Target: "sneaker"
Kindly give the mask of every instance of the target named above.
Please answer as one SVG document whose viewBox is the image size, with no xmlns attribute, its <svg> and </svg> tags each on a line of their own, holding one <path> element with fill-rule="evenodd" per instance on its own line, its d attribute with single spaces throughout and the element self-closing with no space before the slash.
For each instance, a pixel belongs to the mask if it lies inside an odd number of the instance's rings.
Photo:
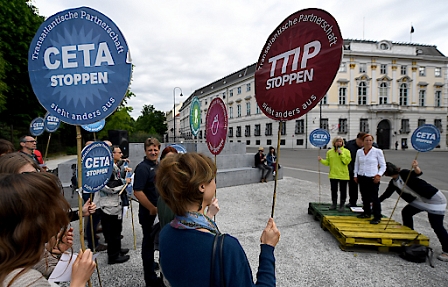
<svg viewBox="0 0 448 287">
<path fill-rule="evenodd" d="M 382 221 L 379 219 L 374 219 L 370 221 L 370 224 L 372 224 L 376 225 L 380 223 Z"/>
<path fill-rule="evenodd" d="M 345 205 L 346 208 L 355 207 L 357 207 L 357 204 L 354 204 L 354 205 L 350 203 L 349 203 Z"/>
<path fill-rule="evenodd" d="M 107 245 L 102 244 L 98 244 L 98 246 L 96 246 L 95 251 L 97 252 L 106 251 L 107 249 Z"/>
<path fill-rule="evenodd" d="M 336 204 L 334 204 L 330 206 L 329 209 L 330 210 L 336 210 L 337 207 Z"/>
<path fill-rule="evenodd" d="M 275 171 L 271 174 L 273 174 L 273 177 L 275 177 L 276 173 Z"/>
<path fill-rule="evenodd" d="M 361 214 L 356 217 L 358 218 L 362 218 L 362 219 L 366 218 L 370 218 L 372 216 L 364 213 Z"/>
<path fill-rule="evenodd" d="M 118 257 L 114 259 L 110 259 L 108 260 L 108 264 L 124 263 L 125 262 L 129 260 L 130 258 L 130 256 L 129 255 L 125 255 L 123 256 L 118 256 Z"/>
<path fill-rule="evenodd" d="M 437 255 L 437 259 L 441 261 L 448 262 L 448 253 L 442 252 L 438 257 Z"/>
</svg>

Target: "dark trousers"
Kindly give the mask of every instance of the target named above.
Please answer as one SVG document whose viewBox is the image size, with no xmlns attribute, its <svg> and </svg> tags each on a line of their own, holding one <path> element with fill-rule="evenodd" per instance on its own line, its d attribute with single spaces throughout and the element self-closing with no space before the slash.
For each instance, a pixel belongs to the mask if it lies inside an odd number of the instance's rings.
<svg viewBox="0 0 448 287">
<path fill-rule="evenodd" d="M 262 173 L 261 179 L 266 179 L 267 176 L 272 169 L 268 165 L 260 164 L 256 167 L 260 169 L 261 169 Z"/>
<path fill-rule="evenodd" d="M 348 183 L 349 189 L 349 201 L 350 205 L 355 206 L 356 206 L 358 199 L 358 191 L 359 191 L 358 187 L 358 183 L 357 183 L 353 180 L 353 176 L 350 176 L 350 179 Z"/>
<path fill-rule="evenodd" d="M 152 232 L 154 221 L 157 215 L 147 215 L 139 214 L 139 223 L 141 224 L 143 232 L 142 247 L 142 257 L 144 273 L 144 278 L 146 285 L 150 285 L 156 281 L 157 276 L 154 270 L 154 234 L 151 234 Z"/>
<path fill-rule="evenodd" d="M 118 219 L 118 215 L 109 215 L 103 212 L 101 218 L 102 225 L 103 231 L 104 236 L 107 242 L 107 251 L 109 260 L 115 260 L 119 255 L 121 248 L 121 240 L 122 224 L 122 220 Z"/>
<path fill-rule="evenodd" d="M 340 204 L 342 205 L 345 203 L 347 194 L 347 180 L 331 179 L 330 180 L 331 190 L 332 202 L 335 206 L 337 204 L 338 194 L 338 186 L 339 184 L 340 194 Z"/>
<path fill-rule="evenodd" d="M 440 215 L 436 214 L 428 213 L 428 217 L 430 224 L 438 238 L 442 246 L 442 250 L 445 252 L 448 252 L 448 233 L 443 224 L 444 215 Z M 408 205 L 403 208 L 402 213 L 403 225 L 413 229 L 413 216 L 418 213 L 424 211 L 411 205 Z"/>
<path fill-rule="evenodd" d="M 364 214 L 370 215 L 373 214 L 375 220 L 381 220 L 381 204 L 378 197 L 379 187 L 379 183 L 374 183 L 374 178 L 372 177 L 358 176 L 358 181 L 361 193 L 361 196 L 363 203 Z M 372 209 L 371 211 L 370 203 L 372 203 Z"/>
<path fill-rule="evenodd" d="M 97 238 L 96 237 L 96 231 L 99 223 L 101 219 L 102 210 L 98 208 L 92 215 L 92 221 L 91 223 L 90 216 L 86 218 L 87 223 L 85 226 L 85 233 L 87 238 L 88 248 L 94 251 L 93 245 L 95 245 L 95 247 L 97 247 L 99 243 Z M 82 196 L 84 203 L 90 198 L 90 194 L 86 193 L 83 193 Z M 93 224 L 93 240 L 95 241 L 92 241 L 92 231 L 91 233 L 92 228 L 91 227 Z"/>
</svg>

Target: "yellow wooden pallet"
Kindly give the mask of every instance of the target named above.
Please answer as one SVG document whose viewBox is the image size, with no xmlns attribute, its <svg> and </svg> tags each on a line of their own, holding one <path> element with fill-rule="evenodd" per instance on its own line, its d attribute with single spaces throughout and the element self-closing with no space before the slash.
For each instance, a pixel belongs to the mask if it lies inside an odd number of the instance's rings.
<svg viewBox="0 0 448 287">
<path fill-rule="evenodd" d="M 385 252 L 389 251 L 389 248 L 398 247 L 402 246 L 402 243 L 414 243 L 429 246 L 429 238 L 422 234 L 415 239 L 419 233 L 395 221 L 391 220 L 386 230 L 384 230 L 389 219 L 387 218 L 382 218 L 381 224 L 375 225 L 370 224 L 370 219 L 360 219 L 356 217 L 344 216 L 324 216 L 322 222 L 322 227 L 330 231 L 340 243 L 341 250 L 346 250 L 350 247 L 377 247 L 379 251 Z"/>
</svg>

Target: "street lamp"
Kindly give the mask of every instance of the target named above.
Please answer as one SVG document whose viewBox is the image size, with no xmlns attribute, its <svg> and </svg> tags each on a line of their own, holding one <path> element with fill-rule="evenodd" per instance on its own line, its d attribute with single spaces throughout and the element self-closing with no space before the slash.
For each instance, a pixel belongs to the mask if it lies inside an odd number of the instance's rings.
<svg viewBox="0 0 448 287">
<path fill-rule="evenodd" d="M 175 90 L 178 89 L 180 90 L 180 96 L 183 96 L 182 91 L 183 90 L 179 87 L 175 87 L 173 90 L 173 97 L 174 103 L 173 114 L 174 128 L 173 133 L 174 131 L 174 138 L 173 143 L 177 142 L 176 141 L 176 120 L 175 115 L 176 117 L 176 110 L 175 112 L 176 107 L 175 98 Z"/>
</svg>

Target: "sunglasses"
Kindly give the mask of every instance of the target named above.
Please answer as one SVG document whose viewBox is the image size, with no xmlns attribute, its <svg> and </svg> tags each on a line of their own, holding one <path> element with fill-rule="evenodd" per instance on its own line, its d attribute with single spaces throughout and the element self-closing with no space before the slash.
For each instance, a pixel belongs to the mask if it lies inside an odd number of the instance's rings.
<svg viewBox="0 0 448 287">
<path fill-rule="evenodd" d="M 37 141 L 35 140 L 30 140 L 28 141 L 23 141 L 21 142 L 32 143 L 37 143 Z"/>
</svg>

